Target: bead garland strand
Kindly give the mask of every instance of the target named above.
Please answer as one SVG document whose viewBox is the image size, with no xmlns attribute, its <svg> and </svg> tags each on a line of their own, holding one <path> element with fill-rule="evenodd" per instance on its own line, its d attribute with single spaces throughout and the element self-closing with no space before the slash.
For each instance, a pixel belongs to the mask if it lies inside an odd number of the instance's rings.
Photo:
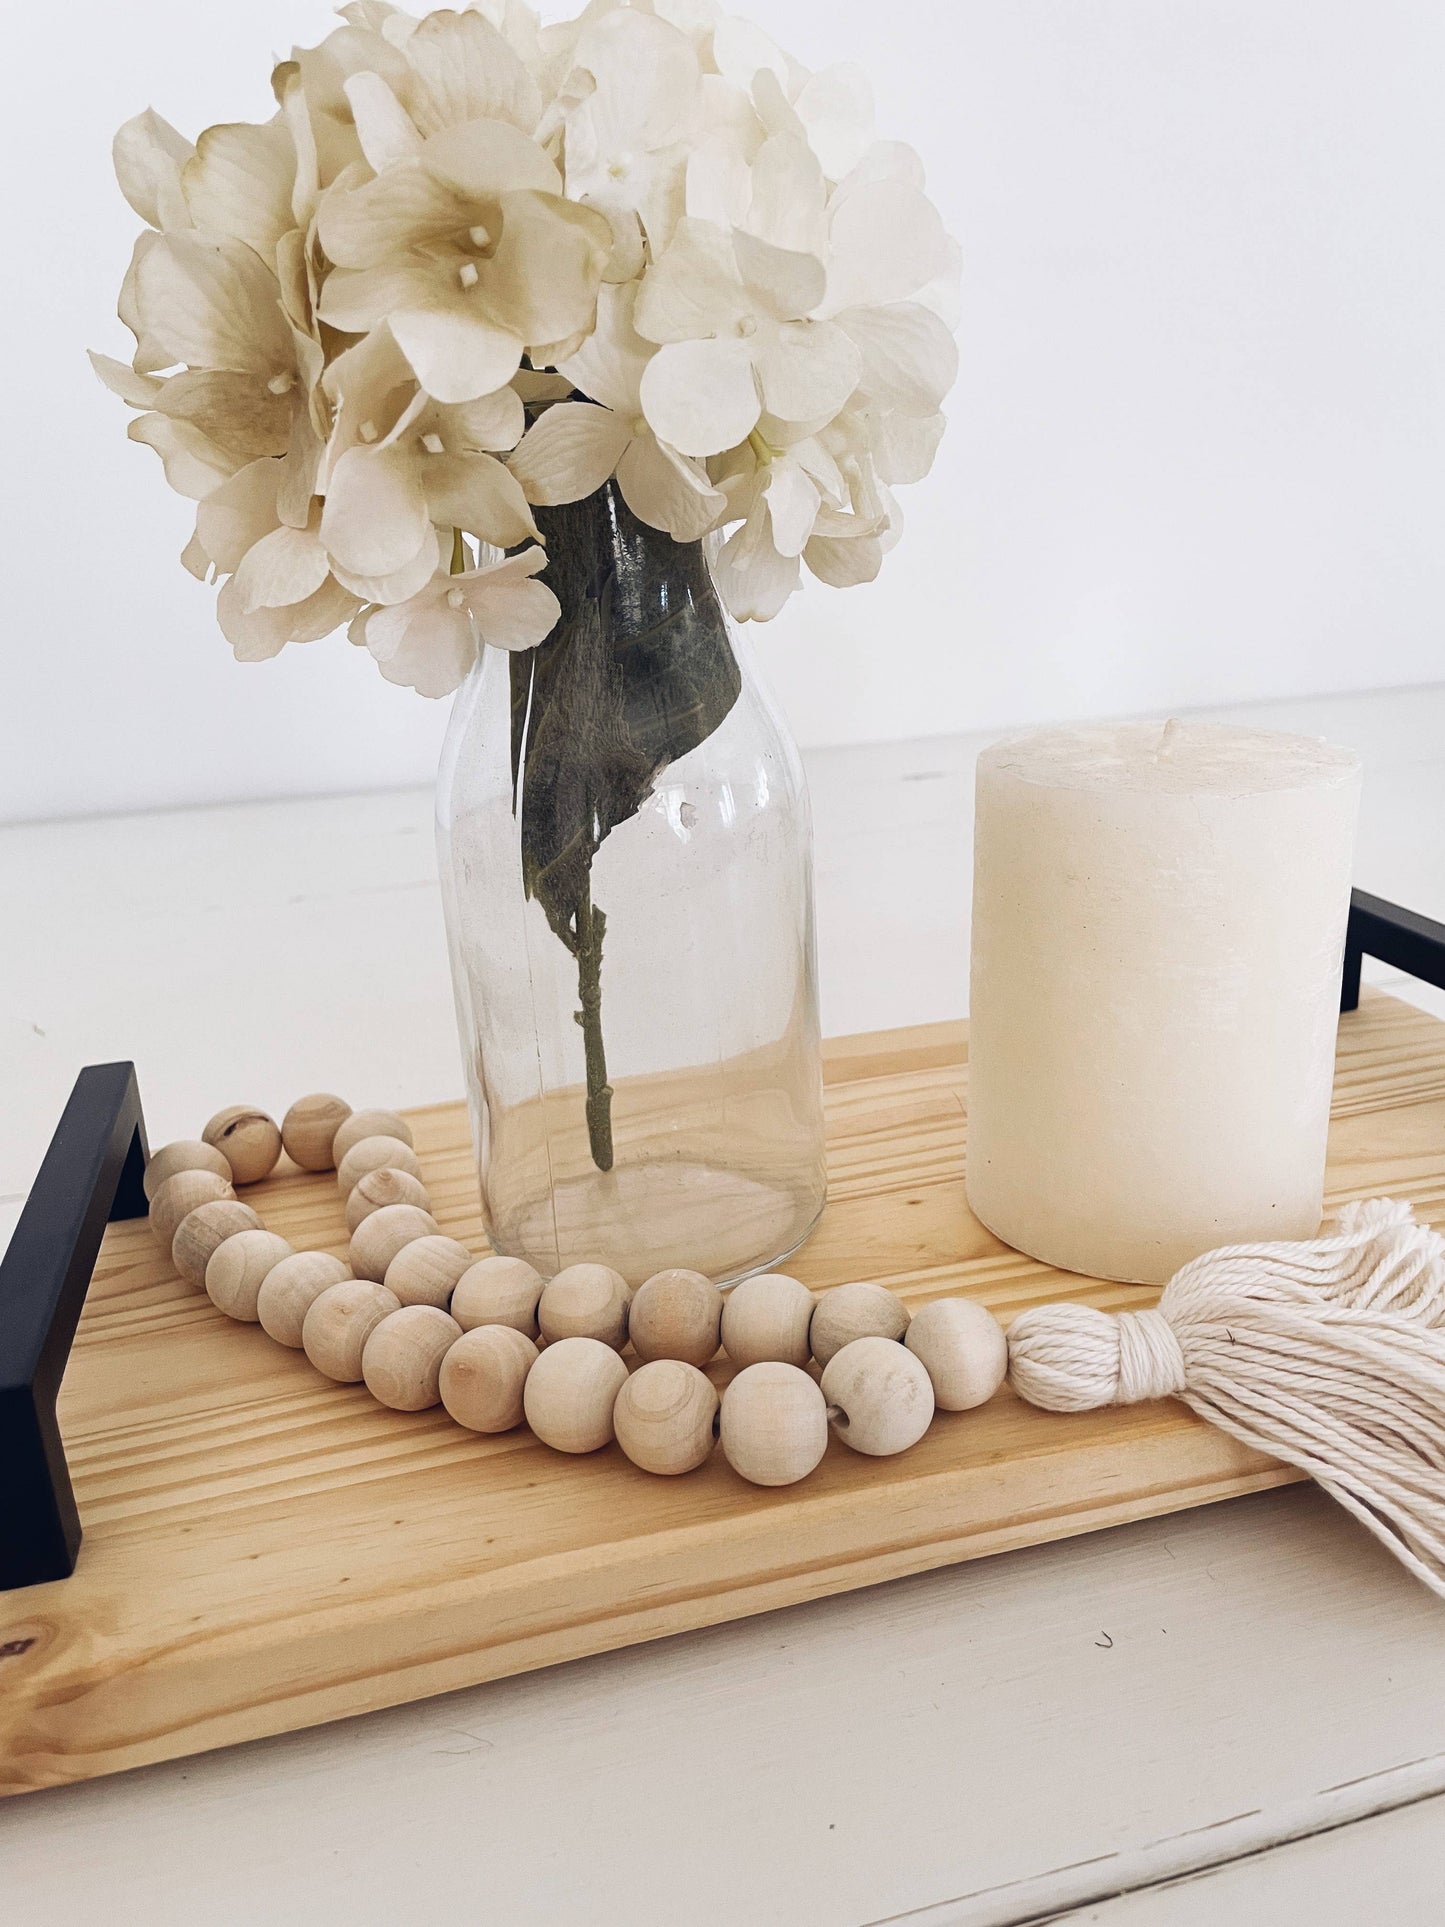
<svg viewBox="0 0 1445 1927">
<path fill-rule="evenodd" d="M 181 1274 L 234 1320 L 255 1323 L 336 1382 L 362 1382 L 382 1405 L 409 1412 L 441 1404 L 458 1424 L 489 1435 L 525 1424 L 545 1444 L 567 1453 L 592 1453 L 615 1439 L 630 1461 L 646 1472 L 674 1476 L 701 1466 L 717 1442 L 732 1469 L 754 1484 L 783 1487 L 807 1476 L 822 1461 L 830 1429 L 852 1450 L 887 1457 L 918 1443 L 937 1411 L 965 1411 L 987 1402 L 1005 1378 L 1008 1351 L 1002 1329 L 986 1308 L 967 1298 L 937 1299 L 914 1315 L 883 1285 L 853 1282 L 816 1293 L 782 1273 L 752 1276 L 725 1294 L 703 1274 L 685 1269 L 662 1270 L 633 1292 L 621 1275 L 602 1263 L 574 1263 L 548 1281 L 522 1259 L 476 1255 L 443 1232 L 432 1213 L 408 1124 L 393 1111 L 359 1111 L 327 1093 L 298 1099 L 278 1126 L 264 1111 L 238 1104 L 215 1114 L 198 1140 L 179 1140 L 154 1153 L 144 1174 L 151 1226 Z M 336 1171 L 350 1237 L 349 1264 L 323 1251 L 296 1251 L 235 1194 L 272 1173 L 283 1151 L 306 1172 Z M 738 1371 L 720 1396 L 702 1369 L 721 1347 Z M 630 1340 L 640 1363 L 631 1370 L 619 1354 Z"/>
</svg>

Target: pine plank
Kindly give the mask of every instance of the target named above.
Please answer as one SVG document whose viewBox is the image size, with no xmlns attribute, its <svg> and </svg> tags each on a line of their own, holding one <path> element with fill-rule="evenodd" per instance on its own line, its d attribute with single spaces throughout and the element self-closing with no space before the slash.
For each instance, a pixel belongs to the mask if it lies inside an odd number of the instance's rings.
<svg viewBox="0 0 1445 1927">
<path fill-rule="evenodd" d="M 552 1454 L 522 1433 L 480 1440 L 436 1412 L 404 1416 L 377 1408 L 362 1388 L 333 1386 L 255 1328 L 233 1325 L 175 1278 L 141 1223 L 109 1231 L 62 1394 L 62 1418 L 87 1536 L 73 1579 L 0 1597 L 0 1789 L 14 1793 L 308 1725 L 961 1560 L 1221 1499 L 1292 1479 L 1290 1470 L 1235 1445 L 1171 1402 L 1068 1419 L 1037 1414 L 1005 1393 L 980 1413 L 941 1418 L 916 1450 L 894 1461 L 863 1461 L 835 1442 L 812 1480 L 780 1493 L 748 1488 L 718 1459 L 682 1481 L 649 1480 L 612 1449 L 583 1461 Z M 835 1041 L 826 1048 L 832 1197 L 822 1225 L 792 1267 L 813 1286 L 866 1276 L 889 1284 L 913 1304 L 963 1289 L 1009 1319 L 1025 1306 L 1066 1295 L 1111 1308 L 1150 1302 L 1148 1292 L 1061 1275 L 1002 1247 L 969 1216 L 961 1183 L 966 1101 L 966 1029 L 953 1023 Z M 1331 1203 L 1379 1191 L 1409 1197 L 1434 1221 L 1445 1219 L 1445 1025 L 1377 993 L 1342 1023 L 1328 1186 Z M 450 1105 L 412 1113 L 419 1154 L 443 1228 L 480 1248 L 480 1220 L 464 1110 Z M 296 1243 L 345 1249 L 344 1218 L 331 1178 L 277 1177 L 251 1193 L 266 1222 Z"/>
</svg>

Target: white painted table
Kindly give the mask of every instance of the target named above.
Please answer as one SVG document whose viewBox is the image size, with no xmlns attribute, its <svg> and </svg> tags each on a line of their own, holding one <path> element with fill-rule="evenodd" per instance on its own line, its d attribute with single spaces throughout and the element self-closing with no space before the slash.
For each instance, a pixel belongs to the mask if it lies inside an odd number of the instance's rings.
<svg viewBox="0 0 1445 1927">
<path fill-rule="evenodd" d="M 384 1927 L 426 1919 L 560 1927 L 843 1927 L 905 1919 L 936 1927 L 1058 1919 L 1122 1927 L 1238 1921 L 1280 1927 L 1437 1926 L 1445 1902 L 1445 1610 L 1312 1488 L 1298 1488 L 978 1563 L 265 1743 L 9 1802 L 0 1811 L 0 1921 Z M 241 1097 L 278 1107 L 306 1088 L 340 1088 L 379 1105 L 453 1098 L 459 1078 L 425 793 L 406 792 L 0 831 L 0 1236 L 8 1232 L 78 1065 L 124 1055 L 137 1059 L 154 1141 L 191 1133 L 218 1104 Z M 971 774 L 978 738 L 812 754 L 825 1027 L 836 1033 L 958 1015 L 965 1005 Z M 1368 770 L 1358 881 L 1378 893 L 1445 916 L 1445 688 L 1253 707 L 1232 717 L 1326 733 L 1364 749 Z M 1393 984 L 1445 1014 L 1445 998 Z"/>
</svg>

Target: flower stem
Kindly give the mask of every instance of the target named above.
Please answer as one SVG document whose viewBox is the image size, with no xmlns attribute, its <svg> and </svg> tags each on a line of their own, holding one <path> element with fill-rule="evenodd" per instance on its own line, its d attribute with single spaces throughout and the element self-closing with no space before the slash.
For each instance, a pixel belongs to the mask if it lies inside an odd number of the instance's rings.
<svg viewBox="0 0 1445 1927">
<path fill-rule="evenodd" d="M 583 1031 L 587 1093 L 585 1107 L 592 1160 L 600 1172 L 611 1171 L 614 1160 L 611 1120 L 612 1088 L 608 1082 L 601 1018 L 601 962 L 606 923 L 605 914 L 591 903 L 590 883 L 583 888 L 577 911 L 577 952 L 580 1009 L 574 1018 Z"/>
<path fill-rule="evenodd" d="M 450 563 L 450 573 L 454 575 L 464 572 L 467 566 L 468 559 L 461 528 L 454 528 L 452 552 Z"/>
</svg>

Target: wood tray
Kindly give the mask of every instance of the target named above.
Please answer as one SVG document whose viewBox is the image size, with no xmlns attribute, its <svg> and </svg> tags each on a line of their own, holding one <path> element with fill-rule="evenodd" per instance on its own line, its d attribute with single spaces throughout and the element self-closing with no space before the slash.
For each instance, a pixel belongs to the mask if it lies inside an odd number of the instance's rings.
<svg viewBox="0 0 1445 1927">
<path fill-rule="evenodd" d="M 334 1386 L 256 1328 L 231 1323 L 176 1278 L 142 1221 L 109 1229 L 63 1387 L 60 1412 L 86 1536 L 73 1578 L 0 1596 L 0 1789 L 14 1793 L 289 1730 L 966 1559 L 1255 1491 L 1298 1476 L 1204 1425 L 1174 1401 L 1074 1417 L 1040 1415 L 1005 1392 L 977 1414 L 941 1415 L 918 1448 L 892 1461 L 863 1460 L 834 1441 L 811 1479 L 781 1492 L 747 1487 L 721 1459 L 678 1481 L 646 1477 L 612 1448 L 584 1460 L 555 1455 L 522 1432 L 485 1440 L 455 1427 L 440 1410 L 408 1416 L 378 1408 L 363 1388 Z M 815 1287 L 863 1277 L 888 1284 L 913 1305 L 964 1290 L 1007 1320 L 1025 1307 L 1066 1295 L 1109 1308 L 1150 1303 L 1154 1294 L 1059 1273 L 1004 1248 L 969 1215 L 963 1191 L 967 1027 L 951 1024 L 835 1041 L 827 1047 L 831 1201 L 819 1230 L 790 1268 Z M 1406 1195 L 1431 1221 L 1445 1220 L 1445 1025 L 1379 993 L 1342 1021 L 1328 1179 L 1331 1206 L 1360 1195 Z M 418 1152 L 443 1229 L 483 1246 L 464 1110 L 458 1104 L 413 1113 Z M 255 1188 L 265 1222 L 297 1243 L 345 1249 L 344 1221 L 333 1178 L 292 1174 Z"/>
</svg>

